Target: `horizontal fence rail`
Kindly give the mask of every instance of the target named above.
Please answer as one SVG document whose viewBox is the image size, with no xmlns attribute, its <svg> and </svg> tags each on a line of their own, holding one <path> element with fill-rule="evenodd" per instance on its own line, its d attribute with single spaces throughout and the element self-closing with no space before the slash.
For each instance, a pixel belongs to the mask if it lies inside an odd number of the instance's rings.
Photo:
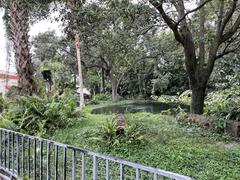
<svg viewBox="0 0 240 180">
<path fill-rule="evenodd" d="M 27 135 L 0 128 L 0 175 L 2 171 L 12 179 L 19 179 L 48 180 L 52 179 L 57 180 L 69 180 L 67 179 L 76 180 L 91 180 L 89 179 L 98 180 L 160 180 L 165 179 L 188 180 L 192 180 L 192 178 L 174 173 L 146 166 L 109 156 L 93 152 L 80 148 L 72 146 L 37 137 Z"/>
</svg>

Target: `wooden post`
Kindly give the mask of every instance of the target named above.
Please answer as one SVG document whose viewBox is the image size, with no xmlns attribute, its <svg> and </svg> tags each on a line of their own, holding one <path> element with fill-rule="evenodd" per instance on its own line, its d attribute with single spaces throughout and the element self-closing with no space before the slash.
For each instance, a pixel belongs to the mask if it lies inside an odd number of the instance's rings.
<svg viewBox="0 0 240 180">
<path fill-rule="evenodd" d="M 80 95 L 80 109 L 82 109 L 85 105 L 84 99 L 83 86 L 83 82 L 82 71 L 81 62 L 80 47 L 80 38 L 79 34 L 76 34 L 75 39 L 76 48 L 77 54 L 78 67 L 79 79 Z"/>
</svg>

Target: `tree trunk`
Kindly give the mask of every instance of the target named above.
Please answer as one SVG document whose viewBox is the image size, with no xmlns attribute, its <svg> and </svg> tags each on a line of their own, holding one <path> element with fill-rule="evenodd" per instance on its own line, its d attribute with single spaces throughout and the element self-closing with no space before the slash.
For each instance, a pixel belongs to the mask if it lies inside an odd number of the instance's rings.
<svg viewBox="0 0 240 180">
<path fill-rule="evenodd" d="M 110 74 L 111 78 L 111 82 L 112 90 L 112 100 L 115 101 L 117 100 L 117 96 L 118 96 L 117 92 L 118 86 L 118 82 L 116 78 L 115 79 L 114 74 L 113 76 L 111 72 L 111 76 Z"/>
<path fill-rule="evenodd" d="M 83 2 L 82 1 L 74 0 L 67 0 L 66 3 L 67 3 L 67 7 L 69 8 L 71 12 L 69 18 L 69 26 L 71 23 L 71 29 L 75 34 L 75 43 L 77 52 L 78 70 L 79 80 L 80 98 L 80 109 L 82 109 L 85 105 L 84 99 L 83 84 L 82 68 L 81 63 L 80 45 L 80 31 L 79 29 L 81 25 L 80 23 L 79 16 L 79 11 L 81 7 Z"/>
<path fill-rule="evenodd" d="M 18 85 L 20 88 L 20 93 L 23 94 L 31 95 L 37 91 L 37 87 L 33 76 L 34 72 L 33 67 L 31 60 L 30 50 L 29 45 L 29 38 L 28 34 L 29 28 L 29 16 L 27 8 L 25 3 L 21 0 L 12 0 L 11 3 L 11 27 L 12 39 L 14 43 L 15 58 L 16 64 L 16 68 L 18 75 Z"/>
<path fill-rule="evenodd" d="M 80 97 L 80 109 L 82 109 L 85 105 L 84 99 L 83 84 L 82 70 L 81 63 L 80 48 L 80 38 L 79 34 L 76 34 L 75 41 L 76 39 L 76 43 L 77 57 L 78 65 L 79 81 Z"/>
<path fill-rule="evenodd" d="M 117 85 L 117 81 L 115 80 L 113 80 L 112 83 L 112 100 L 115 101 L 118 99 L 117 95 L 118 97 L 117 89 L 118 89 Z"/>
<path fill-rule="evenodd" d="M 101 93 L 105 93 L 105 71 L 103 67 L 101 70 L 101 86 L 100 91 Z"/>
<path fill-rule="evenodd" d="M 206 89 L 206 85 L 200 85 L 197 83 L 193 85 L 192 86 L 192 94 L 191 107 L 190 112 L 193 114 L 203 114 L 204 108 L 204 102 Z"/>
</svg>

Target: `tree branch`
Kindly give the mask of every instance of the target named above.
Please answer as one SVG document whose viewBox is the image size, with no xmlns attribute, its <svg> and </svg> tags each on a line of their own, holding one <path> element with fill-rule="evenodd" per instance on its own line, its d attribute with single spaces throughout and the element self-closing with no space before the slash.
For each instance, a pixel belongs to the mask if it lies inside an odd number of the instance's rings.
<svg viewBox="0 0 240 180">
<path fill-rule="evenodd" d="M 225 28 L 227 24 L 230 20 L 232 16 L 233 15 L 235 10 L 237 6 L 237 1 L 239 0 L 233 0 L 233 2 L 232 2 L 230 10 L 226 13 L 225 18 L 223 21 L 221 28 L 221 35 L 223 33 Z"/>
<path fill-rule="evenodd" d="M 227 48 L 220 54 L 216 56 L 215 60 L 221 58 L 226 55 L 232 53 L 234 53 L 240 49 L 240 43 L 237 43 L 239 44 L 235 47 L 237 48 L 227 50 Z"/>
<path fill-rule="evenodd" d="M 199 39 L 200 39 L 199 42 L 199 64 L 201 67 L 201 69 L 204 65 L 205 59 L 205 53 L 206 55 L 205 50 L 205 20 L 206 22 L 205 13 L 206 15 L 204 6 L 202 6 L 202 8 L 200 10 L 200 21 L 199 36 L 200 36 Z M 200 0 L 201 4 L 205 3 L 204 2 L 204 0 Z"/>
<path fill-rule="evenodd" d="M 177 27 L 176 22 L 167 15 L 164 10 L 163 7 L 162 0 L 161 3 L 156 1 L 157 0 L 149 0 L 149 1 L 159 12 L 164 20 L 171 29 L 173 32 L 176 40 L 182 44 L 183 44 L 183 39 L 180 34 Z"/>
<path fill-rule="evenodd" d="M 197 7 L 191 10 L 186 12 L 176 23 L 176 26 L 178 26 L 181 22 L 182 21 L 186 18 L 186 16 L 200 9 L 206 4 L 211 1 L 213 0 L 206 0 L 206 1 Z"/>
<path fill-rule="evenodd" d="M 143 35 L 147 34 L 152 28 L 160 26 L 161 25 L 154 24 L 152 24 L 148 26 L 143 28 L 144 29 L 138 30 L 140 31 L 136 33 L 136 36 Z"/>
<path fill-rule="evenodd" d="M 224 42 L 231 38 L 237 31 L 240 27 L 240 15 L 238 15 L 238 17 L 234 24 L 233 25 L 228 31 L 228 32 L 225 33 L 222 37 L 221 42 Z"/>
</svg>

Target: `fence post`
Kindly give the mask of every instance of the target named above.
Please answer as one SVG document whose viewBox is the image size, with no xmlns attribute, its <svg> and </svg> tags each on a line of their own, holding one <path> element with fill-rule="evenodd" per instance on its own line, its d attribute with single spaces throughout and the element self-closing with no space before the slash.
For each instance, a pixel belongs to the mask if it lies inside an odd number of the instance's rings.
<svg viewBox="0 0 240 180">
<path fill-rule="evenodd" d="M 93 180 L 97 180 L 98 173 L 98 169 L 97 158 L 96 156 L 93 156 Z"/>
<path fill-rule="evenodd" d="M 86 154 L 82 153 L 82 180 L 85 180 L 85 155 Z"/>
<path fill-rule="evenodd" d="M 50 156 L 50 146 L 51 148 L 50 142 L 47 142 L 47 180 L 50 180 L 51 175 L 51 171 Z"/>
<path fill-rule="evenodd" d="M 66 180 L 66 167 L 67 153 L 67 148 L 64 148 L 63 151 L 63 171 L 62 169 L 63 173 L 63 180 Z"/>
<path fill-rule="evenodd" d="M 72 151 L 72 180 L 75 180 L 76 170 L 76 151 L 74 148 Z"/>
</svg>

